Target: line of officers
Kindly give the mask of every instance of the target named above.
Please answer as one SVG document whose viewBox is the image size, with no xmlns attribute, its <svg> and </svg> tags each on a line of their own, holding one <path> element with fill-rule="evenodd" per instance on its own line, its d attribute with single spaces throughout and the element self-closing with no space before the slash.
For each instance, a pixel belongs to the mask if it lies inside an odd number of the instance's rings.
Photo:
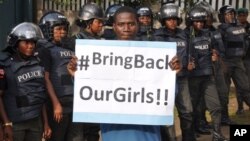
<svg viewBox="0 0 250 141">
<path fill-rule="evenodd" d="M 230 124 L 233 122 L 229 119 L 228 110 L 229 90 L 232 78 L 238 93 L 243 101 L 250 107 L 250 92 L 248 78 L 250 71 L 249 37 L 248 32 L 249 24 L 243 25 L 236 20 L 236 10 L 229 5 L 223 6 L 219 9 L 219 19 L 221 24 L 216 29 L 212 23 L 213 15 L 205 6 L 196 5 L 188 11 L 185 20 L 186 28 L 182 29 L 178 27 L 182 21 L 179 7 L 174 4 L 164 4 L 160 9 L 159 21 L 163 27 L 156 29 L 153 28 L 153 14 L 150 8 L 146 7 L 141 7 L 137 9 L 137 18 L 139 25 L 138 32 L 131 32 L 130 26 L 124 26 L 122 22 L 116 26 L 122 28 L 116 31 L 112 29 L 114 13 L 123 6 L 117 5 L 112 5 L 104 12 L 98 5 L 91 3 L 83 6 L 79 12 L 78 18 L 75 23 L 82 29 L 75 35 L 69 37 L 69 23 L 66 17 L 62 13 L 54 11 L 47 12 L 42 16 L 38 25 L 31 23 L 24 22 L 14 27 L 8 36 L 6 48 L 1 52 L 0 59 L 0 117 L 1 125 L 0 140 L 11 141 L 41 141 L 42 138 L 53 141 L 98 141 L 100 128 L 98 124 L 82 123 L 72 123 L 73 97 L 73 83 L 71 77 L 68 73 L 66 67 L 74 52 L 74 43 L 75 39 L 92 39 L 97 40 L 102 39 L 115 40 L 118 35 L 126 37 L 126 34 L 136 33 L 135 40 L 177 42 L 177 55 L 182 67 L 181 71 L 177 73 L 177 82 L 175 105 L 177 107 L 182 135 L 182 141 L 196 141 L 200 134 L 212 134 L 212 141 L 228 141 L 221 133 L 221 124 Z M 168 140 L 172 141 L 176 140 L 173 126 L 162 127 L 161 141 Z M 209 111 L 212 120 L 211 125 L 208 125 L 205 115 L 206 110 Z M 248 14 L 247 9 L 241 9 L 240 14 Z M 104 25 L 106 29 L 102 33 Z"/>
</svg>

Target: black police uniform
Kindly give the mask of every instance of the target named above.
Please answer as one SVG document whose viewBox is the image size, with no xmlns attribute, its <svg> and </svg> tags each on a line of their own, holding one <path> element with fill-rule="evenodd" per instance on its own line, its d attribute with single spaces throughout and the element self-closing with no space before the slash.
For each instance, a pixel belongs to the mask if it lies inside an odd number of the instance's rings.
<svg viewBox="0 0 250 141">
<path fill-rule="evenodd" d="M 181 60 L 182 66 L 183 67 L 182 71 L 178 73 L 177 78 L 176 92 L 177 94 L 175 103 L 178 111 L 180 115 L 181 126 L 182 132 L 182 139 L 185 140 L 190 140 L 194 141 L 195 140 L 193 128 L 192 123 L 192 115 L 190 118 L 190 116 L 192 112 L 192 105 L 190 100 L 187 79 L 185 76 L 185 72 L 187 71 L 186 64 L 187 66 L 187 61 L 185 61 L 186 51 L 187 46 L 186 41 L 186 37 L 184 33 L 183 35 L 183 31 L 177 28 L 174 34 L 173 32 L 167 30 L 167 28 L 160 28 L 162 29 L 156 31 L 156 40 L 160 40 L 172 42 L 177 42 L 177 54 Z M 165 23 L 167 19 L 176 19 L 178 25 L 180 24 L 182 20 L 180 14 L 179 6 L 172 3 L 168 3 L 170 4 L 165 4 L 161 7 L 159 15 L 159 22 L 160 20 L 162 26 L 166 26 L 166 23 Z M 169 140 L 174 141 L 177 139 L 174 139 L 175 135 L 173 126 L 169 126 L 165 129 L 167 129 L 167 136 L 169 136 Z M 183 100 L 186 96 L 187 100 Z M 161 39 L 158 38 L 163 38 Z"/>
<path fill-rule="evenodd" d="M 104 32 L 102 36 L 102 38 L 106 39 L 107 40 L 115 40 L 116 38 L 116 36 L 114 32 L 112 27 L 106 27 L 104 30 Z"/>
<path fill-rule="evenodd" d="M 95 123 L 86 123 L 82 124 L 84 125 L 84 134 L 87 139 L 87 141 L 98 141 L 99 139 L 99 137 L 100 125 Z M 91 34 L 83 30 L 83 31 L 80 32 L 74 36 L 73 37 L 73 38 L 80 39 L 100 39 L 100 37 L 98 36 L 94 36 Z"/>
<path fill-rule="evenodd" d="M 104 31 L 102 37 L 103 38 L 107 40 L 112 40 L 116 39 L 116 36 L 113 30 L 113 26 L 112 28 L 114 20 L 113 17 L 115 13 L 115 12 L 122 6 L 118 4 L 114 4 L 112 5 L 111 5 L 107 8 L 105 12 L 105 16 L 107 19 L 104 24 Z"/>
<path fill-rule="evenodd" d="M 176 42 L 177 44 L 177 56 L 180 58 L 183 70 L 177 74 L 177 81 L 176 79 L 177 87 L 176 92 L 175 105 L 177 108 L 179 114 L 182 133 L 182 140 L 185 141 L 195 141 L 194 129 L 193 122 L 192 113 L 193 115 L 193 109 L 189 92 L 188 82 L 187 61 L 188 60 L 187 53 L 187 49 L 188 45 L 187 42 L 187 38 L 185 34 L 181 29 L 177 28 L 175 32 L 168 31 L 166 28 L 161 28 L 155 31 L 155 39 L 159 41 Z"/>
<path fill-rule="evenodd" d="M 185 29 L 186 33 L 188 36 L 190 40 L 188 40 L 190 45 L 189 50 L 190 54 L 194 59 L 195 64 L 195 68 L 190 72 L 189 77 L 189 86 L 193 107 L 199 107 L 200 102 L 204 98 L 205 103 L 207 108 L 210 113 L 212 120 L 213 131 L 213 135 L 214 139 L 221 136 L 220 126 L 221 118 L 221 107 L 218 94 L 216 89 L 214 77 L 213 72 L 213 66 L 211 57 L 212 45 L 215 41 L 212 41 L 209 31 L 205 30 L 201 30 L 200 32 L 195 35 L 191 35 L 189 29 Z M 199 108 L 194 108 L 194 121 L 199 121 L 200 116 L 201 112 L 196 110 L 199 110 Z M 195 36 L 196 37 L 191 37 L 191 36 Z"/>
<path fill-rule="evenodd" d="M 154 39 L 154 35 L 155 29 L 151 26 L 146 26 L 140 25 L 139 28 L 139 32 L 138 30 L 137 36 L 138 36 L 143 40 L 148 41 L 152 41 L 156 39 Z"/>
<path fill-rule="evenodd" d="M 143 24 L 139 22 L 139 27 L 137 35 L 138 36 L 143 40 L 148 41 L 152 41 L 154 40 L 154 36 L 153 35 L 155 31 L 155 29 L 153 27 L 153 14 L 152 10 L 148 7 L 140 7 L 139 9 L 138 7 L 137 14 L 137 18 L 138 20 L 141 16 L 145 16 L 150 17 L 151 21 L 150 25 L 143 25 Z"/>
<path fill-rule="evenodd" d="M 1 88 L 4 92 L 3 100 L 5 107 L 6 112 L 11 122 L 13 122 L 13 126 L 14 140 L 20 140 L 20 138 L 24 136 L 23 133 L 20 133 L 20 130 L 26 130 L 32 132 L 36 132 L 36 136 L 34 133 L 32 139 L 33 140 L 41 141 L 43 129 L 42 118 L 42 108 L 45 103 L 47 97 L 46 93 L 44 77 L 44 68 L 40 65 L 40 61 L 36 57 L 32 56 L 27 60 L 21 60 L 17 55 L 11 56 L 4 54 L 7 57 L 0 61 L 2 68 L 0 68 L 1 73 L 0 80 Z M 3 58 L 2 53 L 0 58 Z"/>
<path fill-rule="evenodd" d="M 249 86 L 250 84 L 250 53 L 249 44 L 248 47 L 246 54 L 243 59 L 244 67 L 245 65 L 247 76 L 248 76 Z M 236 114 L 240 114 L 244 111 L 243 104 L 243 99 L 240 92 L 239 94 L 238 91 L 240 90 L 237 90 L 237 99 L 238 105 L 238 109 L 236 113 Z M 246 25 L 244 25 L 247 35 L 246 39 L 249 41 L 250 39 L 250 23 L 247 22 Z"/>
<path fill-rule="evenodd" d="M 99 36 L 95 36 L 89 33 L 84 30 L 81 30 L 80 32 L 73 36 L 73 38 L 78 39 L 100 39 L 100 37 Z"/>
<path fill-rule="evenodd" d="M 83 124 L 79 123 L 73 123 L 72 121 L 73 107 L 73 83 L 71 77 L 68 73 L 66 67 L 72 56 L 73 54 L 74 56 L 73 47 L 71 49 L 63 47 L 62 46 L 61 44 L 53 44 L 52 42 L 48 42 L 44 40 L 39 40 L 38 44 L 43 46 L 39 48 L 38 53 L 39 57 L 40 57 L 45 68 L 45 71 L 49 72 L 51 81 L 57 97 L 61 104 L 63 109 L 63 119 L 59 124 L 52 118 L 49 119 L 51 126 L 54 131 L 50 140 L 52 141 L 56 141 L 67 140 L 67 141 L 74 140 L 79 140 L 79 141 L 84 139 L 82 128 Z M 48 105 L 49 116 L 53 118 L 53 107 L 51 102 L 49 102 Z"/>
<path fill-rule="evenodd" d="M 214 29 L 215 30 L 210 29 L 211 32 L 214 39 L 215 43 L 213 48 L 218 52 L 219 56 L 219 60 L 214 62 L 213 63 L 214 72 L 215 78 L 216 86 L 219 96 L 222 108 L 222 114 L 221 121 L 223 125 L 226 125 L 234 123 L 230 120 L 230 119 L 228 115 L 228 107 L 229 99 L 228 86 L 227 86 L 224 74 L 226 67 L 223 60 L 225 57 L 225 51 L 224 44 L 223 42 L 221 33 L 218 30 Z"/>
<path fill-rule="evenodd" d="M 87 4 L 82 6 L 80 10 L 78 15 L 79 19 L 77 20 L 80 20 L 82 25 L 86 25 L 85 26 L 81 27 L 81 31 L 77 34 L 72 37 L 72 38 L 79 39 L 92 39 L 94 40 L 99 39 L 101 38 L 97 35 L 93 35 L 86 31 L 85 30 L 94 19 L 99 19 L 103 20 L 104 18 L 104 13 L 101 7 L 100 7 L 96 4 L 90 3 L 92 4 Z M 100 124 L 90 123 L 85 123 L 83 124 L 84 128 L 84 135 L 87 139 L 87 141 L 98 141 L 99 139 Z"/>
<path fill-rule="evenodd" d="M 226 69 L 223 61 L 222 61 L 225 56 L 225 50 L 224 45 L 222 39 L 222 37 L 220 33 L 214 26 L 211 26 L 207 28 L 211 33 L 211 38 L 215 39 L 214 40 L 214 42 L 212 48 L 216 50 L 218 54 L 219 57 L 218 60 L 213 62 L 213 70 L 215 78 L 216 87 L 219 95 L 220 101 L 222 108 L 222 122 L 223 126 L 225 124 L 227 125 L 232 123 L 228 116 L 228 106 L 229 94 L 227 90 L 228 90 L 225 80 L 224 75 L 224 70 Z M 207 128 L 209 127 L 206 122 L 205 111 L 206 111 L 205 104 L 201 104 L 201 112 L 202 110 L 201 119 L 201 127 Z"/>
<path fill-rule="evenodd" d="M 225 55 L 224 62 L 227 68 L 226 69 L 225 74 L 225 78 L 228 90 L 227 89 L 228 94 L 229 92 L 231 77 L 233 81 L 238 92 L 241 93 L 244 103 L 245 101 L 248 106 L 250 106 L 250 94 L 248 78 L 246 72 L 242 58 L 246 55 L 247 47 L 248 49 L 246 37 L 247 35 L 245 30 L 242 26 L 234 24 L 230 24 L 222 23 L 222 24 L 218 26 L 218 28 L 221 34 L 225 49 Z"/>
</svg>

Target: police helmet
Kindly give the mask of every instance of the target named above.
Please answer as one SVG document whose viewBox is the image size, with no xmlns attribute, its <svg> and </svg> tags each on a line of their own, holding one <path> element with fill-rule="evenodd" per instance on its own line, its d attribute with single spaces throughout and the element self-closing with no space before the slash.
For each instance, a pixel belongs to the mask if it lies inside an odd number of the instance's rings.
<svg viewBox="0 0 250 141">
<path fill-rule="evenodd" d="M 201 7 L 205 9 L 207 11 L 208 17 L 209 18 L 213 20 L 213 22 L 217 22 L 215 21 L 217 20 L 215 15 L 215 11 L 211 5 L 207 2 L 205 1 L 199 1 L 195 3 L 193 7 Z"/>
<path fill-rule="evenodd" d="M 83 5 L 80 10 L 79 13 L 78 18 L 82 20 L 87 21 L 91 19 L 104 19 L 104 14 L 103 9 L 96 4 L 95 3 L 91 3 L 89 4 Z"/>
<path fill-rule="evenodd" d="M 41 18 L 39 22 L 39 26 L 41 29 L 46 39 L 51 40 L 53 39 L 53 29 L 55 26 L 64 25 L 65 25 L 68 30 L 69 26 L 69 23 L 67 19 L 62 13 L 54 11 L 50 11 L 46 13 L 41 17 Z"/>
<path fill-rule="evenodd" d="M 236 10 L 230 5 L 224 5 L 226 6 L 222 6 L 219 10 L 219 12 L 218 17 L 220 22 L 223 23 L 225 22 L 224 14 L 226 13 L 233 12 L 235 14 L 236 14 Z M 235 20 L 236 22 L 236 19 Z"/>
<path fill-rule="evenodd" d="M 164 20 L 166 19 L 173 18 L 177 18 L 178 22 L 178 25 L 181 24 L 182 20 L 181 15 L 181 13 L 179 8 L 180 7 L 172 3 L 166 3 L 168 4 L 164 4 L 161 8 L 160 11 L 159 15 L 160 13 L 160 21 L 162 24 L 162 25 L 164 24 Z"/>
<path fill-rule="evenodd" d="M 206 10 L 207 9 L 205 9 L 201 7 L 194 7 L 187 13 L 186 18 L 186 25 L 189 26 L 195 21 L 202 21 L 206 22 L 208 14 Z"/>
<path fill-rule="evenodd" d="M 153 17 L 153 13 L 151 9 L 148 7 L 140 7 L 137 11 L 137 15 L 138 17 L 143 16 L 148 16 L 152 18 Z"/>
<path fill-rule="evenodd" d="M 88 3 L 90 4 L 83 5 L 80 10 L 78 14 L 78 17 L 75 22 L 76 22 L 76 25 L 82 28 L 86 28 L 93 19 L 99 19 L 103 20 L 105 19 L 104 17 L 104 13 L 101 7 L 100 8 L 97 4 L 93 3 Z"/>
<path fill-rule="evenodd" d="M 118 4 L 113 4 L 115 5 L 111 5 L 106 9 L 105 14 L 106 19 L 107 17 L 107 22 L 106 20 L 105 25 L 112 26 L 113 22 L 113 17 L 115 12 L 121 7 L 122 7 L 122 6 Z"/>
<path fill-rule="evenodd" d="M 27 22 L 23 22 L 14 27 L 10 33 L 7 37 L 7 48 L 11 48 L 16 47 L 18 42 L 24 40 L 31 40 L 36 42 L 39 39 L 43 38 L 43 35 L 41 29 L 36 25 L 32 23 Z"/>
<path fill-rule="evenodd" d="M 206 21 L 207 17 L 207 12 L 204 8 L 200 7 L 196 7 L 192 9 L 191 9 L 189 13 L 188 14 L 188 19 L 191 21 Z"/>
</svg>

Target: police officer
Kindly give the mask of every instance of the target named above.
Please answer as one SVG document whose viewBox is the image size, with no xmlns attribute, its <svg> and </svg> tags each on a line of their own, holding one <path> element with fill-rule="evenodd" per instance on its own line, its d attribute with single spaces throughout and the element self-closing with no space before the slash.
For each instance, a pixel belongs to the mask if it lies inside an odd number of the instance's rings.
<svg viewBox="0 0 250 141">
<path fill-rule="evenodd" d="M 177 27 L 177 26 L 181 24 L 182 19 L 181 18 L 180 11 L 178 6 L 174 4 L 166 4 L 161 7 L 160 12 L 160 21 L 163 27 L 159 29 L 156 30 L 155 35 L 155 39 L 159 41 L 177 42 L 177 56 L 180 58 L 182 66 L 182 71 L 177 74 L 177 92 L 175 100 L 175 104 L 177 108 L 179 115 L 182 134 L 182 141 L 194 141 L 196 140 L 194 132 L 193 119 L 192 117 L 193 111 L 190 95 L 189 93 L 188 80 L 187 64 L 188 64 L 187 50 L 188 46 L 187 42 L 187 38 L 183 30 Z"/>
<path fill-rule="evenodd" d="M 34 54 L 36 42 L 39 38 L 43 38 L 42 32 L 38 26 L 32 23 L 23 22 L 19 24 L 13 28 L 11 32 L 8 36 L 7 42 L 7 46 L 4 50 L 4 52 L 1 56 L 0 81 L 1 85 L 0 94 L 0 115 L 3 122 L 4 134 L 4 140 L 13 141 L 41 141 L 43 132 L 46 134 L 46 138 L 50 136 L 51 132 L 47 119 L 46 110 L 44 105 L 47 97 L 46 92 L 46 87 L 44 81 L 44 69 L 41 65 L 39 59 Z"/>
<path fill-rule="evenodd" d="M 250 31 L 250 24 L 247 20 L 248 14 L 248 9 L 244 8 L 241 8 L 237 9 L 237 18 L 240 24 L 244 26 L 247 33 L 248 39 L 249 41 Z M 243 60 L 244 62 L 244 66 L 245 66 L 248 77 L 248 80 L 250 80 L 250 66 L 249 68 L 250 64 L 250 50 L 248 49 L 246 54 Z M 244 113 L 243 102 L 242 97 L 238 91 L 237 89 L 237 96 L 238 108 L 236 112 L 237 115 L 239 115 L 243 113 Z"/>
<path fill-rule="evenodd" d="M 208 16 L 206 22 L 205 28 L 209 30 L 210 31 L 212 36 L 215 40 L 214 39 L 215 42 L 213 47 L 215 50 L 218 56 L 218 59 L 214 61 L 213 62 L 213 67 L 215 78 L 216 86 L 219 96 L 222 108 L 222 117 L 228 117 L 223 115 L 227 115 L 228 111 L 228 98 L 227 87 L 224 76 L 224 70 L 225 68 L 222 59 L 225 55 L 225 50 L 221 35 L 219 31 L 213 26 L 213 22 L 216 20 L 213 15 L 214 11 L 210 4 L 204 1 L 200 1 L 194 6 L 199 6 L 205 8 L 208 14 Z M 201 126 L 203 126 L 205 128 L 209 128 L 208 122 L 206 121 L 205 114 L 205 106 L 202 106 L 201 104 L 203 114 L 201 116 Z M 222 125 L 229 125 L 234 123 L 229 117 L 227 118 L 222 118 L 222 120 L 221 121 Z"/>
<path fill-rule="evenodd" d="M 137 16 L 139 23 L 139 27 L 138 36 L 143 40 L 150 41 L 154 40 L 153 37 L 155 36 L 153 36 L 155 29 L 153 27 L 153 14 L 152 10 L 148 7 L 145 6 L 143 7 L 138 8 L 137 12 Z"/>
<path fill-rule="evenodd" d="M 222 6 L 219 10 L 219 19 L 221 23 L 222 24 L 218 26 L 218 28 L 221 34 L 225 49 L 225 53 L 224 62 L 226 67 L 225 76 L 225 80 L 228 88 L 227 93 L 229 93 L 230 83 L 232 78 L 233 81 L 238 92 L 243 97 L 243 101 L 249 106 L 250 106 L 250 95 L 248 78 L 246 72 L 246 70 L 244 66 L 242 58 L 245 57 L 246 52 L 248 47 L 248 42 L 246 39 L 247 36 L 246 31 L 244 27 L 238 24 L 235 16 L 236 12 L 234 8 L 233 7 L 229 5 L 224 5 L 226 6 Z M 226 118 L 228 117 L 228 113 L 223 117 L 221 118 Z"/>
<path fill-rule="evenodd" d="M 43 32 L 46 40 L 44 41 L 39 41 L 39 45 L 41 46 L 38 51 L 40 57 L 43 64 L 45 68 L 45 77 L 47 89 L 49 93 L 50 99 L 51 102 L 48 103 L 48 107 L 50 116 L 50 124 L 52 127 L 53 132 L 52 134 L 51 141 L 78 141 L 83 140 L 83 125 L 80 123 L 72 123 L 73 99 L 73 84 L 71 78 L 67 72 L 66 65 L 69 60 L 74 53 L 73 51 L 73 47 L 62 46 L 62 40 L 68 36 L 69 23 L 65 16 L 62 13 L 54 11 L 49 11 L 42 16 L 39 22 L 39 25 Z"/>
<path fill-rule="evenodd" d="M 218 94 L 216 89 L 215 82 L 213 74 L 213 68 L 212 59 L 215 60 L 217 54 L 213 50 L 213 46 L 214 41 L 210 34 L 207 30 L 204 30 L 204 28 L 207 16 L 207 13 L 205 9 L 201 7 L 195 7 L 190 10 L 187 16 L 187 20 L 188 26 L 185 30 L 189 40 L 189 48 L 188 53 L 193 59 L 194 63 L 191 63 L 193 68 L 190 72 L 189 77 L 189 88 L 192 101 L 193 107 L 198 107 L 202 99 L 204 99 L 207 108 L 210 113 L 212 120 L 213 131 L 212 133 L 213 137 L 213 141 L 227 141 L 221 133 L 221 107 Z M 198 108 L 194 108 L 194 117 L 199 118 L 201 113 Z M 200 120 L 196 119 L 198 121 Z"/>
<path fill-rule="evenodd" d="M 238 9 L 237 10 L 237 18 L 240 24 L 242 24 L 246 29 L 248 31 L 250 27 L 250 23 L 247 21 L 248 15 L 248 9 L 244 8 L 240 8 Z"/>
<path fill-rule="evenodd" d="M 114 4 L 112 5 L 111 5 L 106 9 L 105 14 L 106 20 L 104 26 L 105 24 L 104 31 L 104 32 L 102 36 L 104 39 L 109 40 L 115 39 L 116 36 L 113 30 L 113 18 L 114 14 L 117 10 L 118 9 L 122 6 L 118 4 Z"/>
<path fill-rule="evenodd" d="M 100 39 L 101 34 L 102 34 L 104 19 L 104 14 L 103 9 L 96 4 L 92 3 L 88 4 L 86 4 L 82 6 L 80 10 L 78 15 L 78 19 L 76 21 L 77 25 L 81 28 L 80 32 L 74 36 L 77 39 Z"/>
<path fill-rule="evenodd" d="M 228 125 L 236 123 L 230 119 L 228 115 L 228 102 L 229 98 L 228 87 L 225 81 L 224 71 L 226 69 L 224 64 L 223 59 L 225 56 L 225 50 L 223 42 L 221 33 L 212 25 L 214 20 L 212 12 L 207 10 L 208 12 L 208 18 L 206 24 L 206 28 L 211 32 L 213 37 L 214 37 L 216 45 L 214 47 L 215 50 L 218 55 L 218 60 L 214 61 L 213 64 L 215 78 L 216 86 L 219 96 L 222 108 L 222 116 L 221 121 L 222 125 Z"/>
<path fill-rule="evenodd" d="M 77 21 L 79 22 L 78 26 L 81 27 L 81 31 L 77 34 L 73 36 L 73 38 L 80 39 L 101 39 L 101 33 L 103 30 L 104 17 L 104 13 L 103 9 L 96 4 L 92 3 L 81 6 L 78 17 Z M 86 137 L 88 141 L 98 141 L 99 139 L 99 132 L 100 128 L 99 124 L 91 123 L 84 123 L 84 134 Z"/>
</svg>

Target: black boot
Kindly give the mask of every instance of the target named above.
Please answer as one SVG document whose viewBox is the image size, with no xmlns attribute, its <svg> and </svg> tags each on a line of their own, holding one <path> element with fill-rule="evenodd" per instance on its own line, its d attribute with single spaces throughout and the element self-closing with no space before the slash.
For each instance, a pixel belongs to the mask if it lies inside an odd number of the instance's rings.
<svg viewBox="0 0 250 141">
<path fill-rule="evenodd" d="M 241 95 L 239 94 L 237 94 L 237 98 L 238 108 L 239 110 L 243 109 L 243 100 Z"/>
<path fill-rule="evenodd" d="M 236 110 L 236 115 L 240 115 L 244 114 L 244 109 L 238 108 L 237 112 Z"/>
<path fill-rule="evenodd" d="M 182 114 L 184 113 L 180 114 L 180 126 L 182 134 L 182 141 L 196 141 L 195 131 L 194 130 L 194 126 L 192 120 L 192 114 L 190 113 Z"/>
<path fill-rule="evenodd" d="M 207 128 L 202 124 L 201 125 L 201 121 L 198 121 L 195 125 L 195 132 L 199 134 L 206 135 L 210 135 L 211 133 L 209 129 Z"/>
<path fill-rule="evenodd" d="M 199 134 L 206 135 L 210 135 L 212 133 L 209 131 L 210 130 L 204 127 L 198 127 L 200 128 L 196 128 L 195 131 Z"/>
<path fill-rule="evenodd" d="M 212 132 L 213 137 L 212 141 L 230 141 L 224 137 L 221 133 L 221 127 L 219 123 L 216 124 L 215 123 L 213 129 L 214 127 L 213 132 L 213 134 Z"/>
<path fill-rule="evenodd" d="M 243 95 L 242 98 L 243 96 L 243 100 L 248 106 L 249 108 L 250 106 L 250 95 L 249 94 L 247 95 Z"/>
<path fill-rule="evenodd" d="M 221 134 L 217 132 L 213 132 L 213 137 L 212 141 L 230 141 L 227 139 Z"/>
<path fill-rule="evenodd" d="M 228 126 L 232 124 L 236 124 L 237 123 L 233 121 L 228 117 L 222 117 L 221 122 L 222 125 L 224 126 Z"/>
</svg>

